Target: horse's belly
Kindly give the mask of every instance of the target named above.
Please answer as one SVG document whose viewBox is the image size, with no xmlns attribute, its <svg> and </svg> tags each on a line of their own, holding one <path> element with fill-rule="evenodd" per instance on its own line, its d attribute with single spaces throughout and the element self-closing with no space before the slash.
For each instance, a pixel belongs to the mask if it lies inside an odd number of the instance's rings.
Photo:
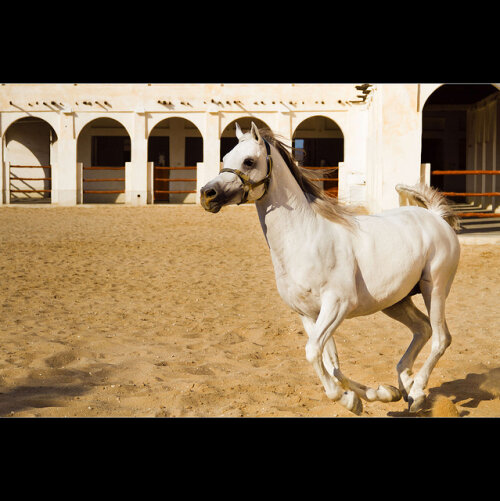
<svg viewBox="0 0 500 501">
<path fill-rule="evenodd" d="M 385 262 L 385 267 L 381 265 L 376 269 L 372 266 L 359 268 L 356 277 L 357 306 L 351 313 L 351 317 L 371 314 L 389 307 L 400 301 L 408 295 L 420 281 L 426 262 L 425 253 L 417 258 L 402 260 L 388 258 L 377 262 L 381 263 Z"/>
<path fill-rule="evenodd" d="M 421 279 L 427 264 L 431 252 L 435 245 L 422 230 L 421 223 L 415 221 L 416 216 L 426 216 L 425 223 L 428 227 L 435 223 L 435 216 L 423 210 L 423 214 L 413 211 L 395 211 L 385 216 L 374 217 L 368 216 L 360 221 L 362 230 L 351 244 L 355 252 L 356 268 L 356 307 L 349 313 L 349 317 L 369 315 L 385 309 L 397 303 L 409 295 Z"/>
<path fill-rule="evenodd" d="M 370 315 L 383 310 L 397 303 L 408 296 L 413 287 L 413 286 L 408 287 L 406 286 L 390 292 L 389 294 L 383 293 L 378 296 L 370 294 L 361 294 L 358 300 L 357 306 L 348 314 L 346 318 L 352 318 L 354 317 Z M 418 283 L 418 279 L 416 279 L 414 285 Z"/>
</svg>

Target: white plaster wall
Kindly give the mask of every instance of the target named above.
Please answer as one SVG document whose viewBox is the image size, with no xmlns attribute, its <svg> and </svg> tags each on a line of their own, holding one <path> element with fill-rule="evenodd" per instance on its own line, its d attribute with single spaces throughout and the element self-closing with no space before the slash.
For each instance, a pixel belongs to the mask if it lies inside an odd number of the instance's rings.
<svg viewBox="0 0 500 501">
<path fill-rule="evenodd" d="M 399 206 L 399 199 L 395 187 L 397 183 L 414 184 L 420 180 L 421 136 L 422 125 L 421 114 L 418 110 L 418 99 L 419 89 L 417 84 L 386 84 L 380 87 L 377 98 L 381 101 L 375 121 L 375 126 L 380 132 L 377 144 L 373 146 L 380 151 L 378 157 L 381 163 L 372 165 L 372 169 L 379 170 L 382 174 L 378 189 L 374 195 L 378 198 L 377 205 L 382 211 Z"/>
<path fill-rule="evenodd" d="M 367 130 L 369 114 L 366 110 L 362 110 L 354 109 L 348 114 L 345 126 L 344 141 L 344 161 L 339 171 L 339 200 L 349 204 L 363 206 L 367 206 L 366 191 L 366 179 L 367 173 L 366 169 L 367 147 Z"/>
<path fill-rule="evenodd" d="M 51 124 L 58 138 L 57 145 L 50 154 L 57 164 L 56 178 L 57 192 L 53 194 L 53 203 L 71 205 L 76 203 L 76 165 L 79 152 L 78 138 L 85 125 L 96 118 L 105 117 L 113 118 L 123 125 L 131 139 L 131 159 L 127 187 L 126 203 L 146 203 L 148 197 L 147 140 L 157 123 L 169 117 L 184 117 L 196 126 L 203 139 L 203 159 L 197 174 L 198 186 L 218 173 L 220 166 L 220 136 L 226 126 L 238 117 L 257 117 L 290 142 L 297 126 L 310 116 L 323 115 L 335 121 L 343 131 L 345 160 L 341 174 L 340 195 L 350 203 L 366 204 L 371 213 L 399 205 L 394 185 L 401 182 L 414 183 L 420 178 L 421 112 L 426 100 L 441 84 L 376 84 L 370 102 L 361 102 L 354 83 L 342 84 L 35 84 L 0 84 L 0 134 L 4 135 L 10 124 L 20 117 L 37 116 Z M 6 153 L 4 136 L 0 159 L 4 168 L 0 188 L 4 188 Z M 174 146 L 173 163 L 183 162 Z"/>
</svg>

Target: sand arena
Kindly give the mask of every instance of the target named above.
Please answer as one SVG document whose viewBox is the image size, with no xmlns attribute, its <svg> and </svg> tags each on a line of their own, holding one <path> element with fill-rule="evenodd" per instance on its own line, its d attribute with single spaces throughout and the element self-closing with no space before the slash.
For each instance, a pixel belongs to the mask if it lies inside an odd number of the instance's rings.
<svg viewBox="0 0 500 501">
<path fill-rule="evenodd" d="M 305 358 L 306 336 L 298 316 L 288 309 L 277 293 L 270 256 L 253 206 L 227 207 L 215 216 L 194 206 L 155 206 L 1 207 L 0 212 L 0 268 L 3 283 L 0 292 L 0 416 L 159 416 L 244 416 L 248 417 L 269 416 L 354 416 L 341 406 L 327 399 L 318 378 Z M 428 384 L 428 406 L 420 415 L 476 417 L 500 416 L 500 379 L 499 320 L 496 300 L 500 275 L 500 254 L 496 245 L 463 245 L 461 263 L 447 303 L 447 320 L 454 340 L 434 370 Z M 349 378 L 373 386 L 383 383 L 397 385 L 395 366 L 412 338 L 408 329 L 380 313 L 343 322 L 335 336 L 342 369 Z M 364 403 L 364 417 L 408 416 L 404 400 L 394 403 Z M 419 368 L 430 347 L 426 346 L 414 367 Z M 423 310 L 422 296 L 416 296 L 415 303 Z"/>
</svg>

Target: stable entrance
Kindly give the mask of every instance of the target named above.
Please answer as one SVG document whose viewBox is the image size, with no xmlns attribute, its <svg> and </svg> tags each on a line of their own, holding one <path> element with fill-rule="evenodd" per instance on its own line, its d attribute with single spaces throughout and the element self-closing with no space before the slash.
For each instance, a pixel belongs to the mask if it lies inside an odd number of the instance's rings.
<svg viewBox="0 0 500 501">
<path fill-rule="evenodd" d="M 423 108 L 421 164 L 430 164 L 430 184 L 438 189 L 455 204 L 458 216 L 485 218 L 500 217 L 497 211 L 500 201 L 500 184 L 497 158 L 500 152 L 500 112 L 500 93 L 494 85 L 472 84 L 466 85 L 448 84 L 437 88 L 427 100 Z"/>
<path fill-rule="evenodd" d="M 203 161 L 203 138 L 194 124 L 183 118 L 173 117 L 162 121 L 154 127 L 148 140 L 148 162 L 153 162 L 153 194 L 155 203 L 195 203 L 196 198 L 197 164 Z"/>
<path fill-rule="evenodd" d="M 33 117 L 26 117 L 16 121 L 7 128 L 5 135 L 5 175 L 6 185 L 5 194 L 6 198 L 5 203 L 52 203 L 53 160 L 57 160 L 56 149 L 57 137 L 52 127 L 46 121 Z"/>
<path fill-rule="evenodd" d="M 341 130 L 335 122 L 327 117 L 319 116 L 315 116 L 303 121 L 297 128 L 293 136 L 293 140 L 294 154 L 298 164 L 314 173 L 317 181 L 330 196 L 338 197 L 339 164 L 344 161 L 344 138 Z"/>
<path fill-rule="evenodd" d="M 148 147 L 148 162 L 152 162 L 154 167 L 153 181 L 154 199 L 155 202 L 168 202 L 170 193 L 170 185 L 169 181 L 170 177 L 169 161 L 170 155 L 170 140 L 169 136 L 158 136 L 154 137 L 150 137 Z"/>
<path fill-rule="evenodd" d="M 82 166 L 82 203 L 125 203 L 125 164 L 131 161 L 131 140 L 126 130 L 117 120 L 106 118 L 98 118 L 86 125 L 79 134 L 77 146 L 77 155 L 78 161 Z"/>
</svg>

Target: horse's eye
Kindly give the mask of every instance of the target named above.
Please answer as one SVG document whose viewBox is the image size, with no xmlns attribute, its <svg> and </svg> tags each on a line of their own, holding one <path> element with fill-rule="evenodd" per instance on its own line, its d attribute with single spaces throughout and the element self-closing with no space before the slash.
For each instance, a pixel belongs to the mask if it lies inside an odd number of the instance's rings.
<svg viewBox="0 0 500 501">
<path fill-rule="evenodd" d="M 248 167 L 252 167 L 253 166 L 255 162 L 254 159 L 250 158 L 246 158 L 243 163 L 244 165 Z"/>
</svg>

